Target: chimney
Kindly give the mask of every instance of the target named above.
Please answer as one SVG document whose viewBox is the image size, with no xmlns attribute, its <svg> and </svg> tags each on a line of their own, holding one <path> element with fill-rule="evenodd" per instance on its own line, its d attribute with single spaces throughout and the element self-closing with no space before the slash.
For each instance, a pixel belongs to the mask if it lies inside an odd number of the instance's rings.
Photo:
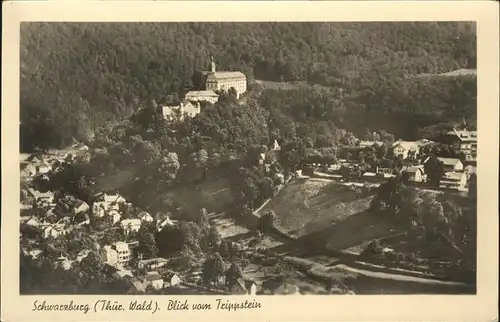
<svg viewBox="0 0 500 322">
<path fill-rule="evenodd" d="M 197 102 L 196 106 L 197 110 L 197 113 L 200 113 L 201 111 L 200 102 Z"/>
</svg>

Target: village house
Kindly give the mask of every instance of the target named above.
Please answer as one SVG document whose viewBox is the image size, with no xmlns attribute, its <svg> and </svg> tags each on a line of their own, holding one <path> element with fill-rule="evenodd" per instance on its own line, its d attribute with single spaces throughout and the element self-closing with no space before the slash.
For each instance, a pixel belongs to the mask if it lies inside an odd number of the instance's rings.
<svg viewBox="0 0 500 322">
<path fill-rule="evenodd" d="M 161 106 L 161 110 L 162 112 L 163 118 L 168 120 L 177 118 L 181 120 L 186 116 L 191 118 L 197 116 L 201 111 L 199 102 L 194 104 L 188 101 L 186 103 L 182 102 L 178 105 L 172 106 Z"/>
<path fill-rule="evenodd" d="M 118 263 L 118 252 L 110 245 L 105 245 L 100 251 L 101 257 L 105 263 L 106 263 L 112 266 L 116 266 Z"/>
<path fill-rule="evenodd" d="M 358 146 L 361 148 L 364 148 L 376 146 L 381 146 L 385 143 L 378 141 L 374 141 L 362 140 L 358 142 Z"/>
<path fill-rule="evenodd" d="M 424 167 L 423 165 L 418 165 L 414 166 L 405 166 L 404 165 L 400 172 L 407 175 L 408 182 L 415 183 L 421 183 L 426 181 L 427 180 L 427 176 L 425 172 Z"/>
<path fill-rule="evenodd" d="M 74 215 L 87 212 L 90 208 L 88 204 L 85 202 L 81 200 L 76 200 L 73 206 L 72 210 L 72 214 Z"/>
<path fill-rule="evenodd" d="M 43 252 L 42 250 L 38 248 L 34 248 L 34 249 L 27 250 L 23 249 L 24 254 L 27 254 L 25 255 L 29 256 L 34 259 L 37 259 Z"/>
<path fill-rule="evenodd" d="M 465 129 L 463 130 L 458 130 L 454 128 L 453 130 L 448 132 L 447 135 L 450 140 L 455 151 L 459 153 L 463 153 L 465 156 L 465 160 L 472 162 L 476 160 L 477 154 L 477 131 L 469 131 Z"/>
<path fill-rule="evenodd" d="M 157 225 L 157 231 L 160 231 L 166 226 L 172 227 L 177 225 L 177 221 L 175 220 L 171 220 L 169 216 L 168 216 L 162 220 L 158 220 Z"/>
<path fill-rule="evenodd" d="M 140 230 L 141 224 L 142 223 L 140 219 L 125 219 L 121 221 L 121 226 L 124 231 L 125 234 L 128 234 L 132 232 L 136 232 Z"/>
<path fill-rule="evenodd" d="M 108 212 L 108 217 L 112 224 L 113 225 L 119 222 L 121 218 L 121 214 L 116 210 L 112 210 Z"/>
<path fill-rule="evenodd" d="M 162 288 L 163 288 L 164 282 L 162 278 L 157 271 L 151 271 L 147 273 L 144 279 L 145 284 L 146 284 L 153 287 L 154 289 L 158 290 Z"/>
<path fill-rule="evenodd" d="M 54 266 L 63 268 L 65 270 L 70 270 L 72 267 L 73 261 L 69 260 L 66 256 L 62 256 L 62 255 L 54 261 Z"/>
<path fill-rule="evenodd" d="M 465 173 L 463 172 L 446 172 L 443 176 L 440 181 L 440 188 L 447 189 L 460 190 L 458 191 L 464 190 L 466 189 L 467 181 L 467 177 Z"/>
<path fill-rule="evenodd" d="M 24 224 L 28 226 L 34 227 L 37 228 L 41 226 L 41 221 L 34 216 L 31 216 Z"/>
<path fill-rule="evenodd" d="M 463 163 L 459 159 L 455 158 L 448 158 L 438 157 L 438 160 L 442 162 L 443 164 L 443 168 L 445 172 L 456 172 L 463 171 L 464 169 Z"/>
<path fill-rule="evenodd" d="M 404 141 L 400 140 L 393 143 L 393 153 L 395 157 L 400 157 L 404 160 L 405 159 L 415 159 L 418 157 L 419 151 L 419 147 L 417 142 L 409 141 Z"/>
<path fill-rule="evenodd" d="M 124 269 L 117 269 L 114 273 L 113 275 L 114 277 L 123 279 L 124 278 L 129 277 L 133 278 L 134 276 L 132 272 L 132 271 Z"/>
<path fill-rule="evenodd" d="M 108 194 L 104 194 L 101 198 L 106 204 L 110 205 L 114 203 L 117 204 L 122 204 L 126 203 L 126 199 L 120 195 L 118 194 L 112 194 L 114 195 Z"/>
<path fill-rule="evenodd" d="M 179 276 L 174 272 L 168 272 L 164 274 L 164 282 L 163 287 L 170 287 L 178 285 L 182 282 Z"/>
<path fill-rule="evenodd" d="M 65 228 L 64 224 L 58 223 L 55 224 L 53 224 L 46 226 L 43 230 L 43 237 L 46 239 L 53 238 L 55 239 L 62 235 L 68 234 L 69 230 Z"/>
<path fill-rule="evenodd" d="M 45 192 L 41 192 L 32 188 L 28 188 L 28 192 L 39 204 L 54 205 L 54 193 L 50 191 Z"/>
<path fill-rule="evenodd" d="M 101 201 L 102 202 L 94 202 L 92 208 L 92 214 L 96 217 L 101 218 L 105 216 L 106 212 L 106 205 L 105 203 Z"/>
<path fill-rule="evenodd" d="M 229 291 L 233 294 L 242 295 L 256 295 L 257 290 L 257 286 L 256 283 L 250 280 L 246 280 L 242 278 L 240 278 L 230 287 Z"/>
<path fill-rule="evenodd" d="M 376 182 L 380 181 L 380 178 L 376 173 L 372 172 L 366 172 L 362 175 L 361 179 L 362 181 L 369 182 Z"/>
<path fill-rule="evenodd" d="M 116 250 L 118 257 L 118 265 L 123 267 L 128 265 L 130 261 L 131 257 L 131 251 L 127 243 L 123 242 L 119 241 L 121 242 L 115 242 L 113 245 L 113 249 Z"/>
<path fill-rule="evenodd" d="M 153 222 L 154 220 L 154 219 L 149 213 L 145 211 L 141 211 L 138 215 L 138 218 L 143 222 Z"/>
<path fill-rule="evenodd" d="M 168 260 L 163 258 L 154 258 L 152 259 L 142 260 L 138 261 L 137 266 L 140 269 L 156 270 L 157 269 L 165 266 L 168 262 Z"/>
</svg>

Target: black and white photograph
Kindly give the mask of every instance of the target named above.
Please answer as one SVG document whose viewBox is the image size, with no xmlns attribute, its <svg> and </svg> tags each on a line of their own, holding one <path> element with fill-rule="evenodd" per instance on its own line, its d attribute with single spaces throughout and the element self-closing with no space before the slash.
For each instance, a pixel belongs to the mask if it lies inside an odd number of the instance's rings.
<svg viewBox="0 0 500 322">
<path fill-rule="evenodd" d="M 20 28 L 20 232 L 20 294 L 211 295 L 293 295 L 476 294 L 477 212 L 477 63 L 475 22 L 22 22 Z"/>
</svg>

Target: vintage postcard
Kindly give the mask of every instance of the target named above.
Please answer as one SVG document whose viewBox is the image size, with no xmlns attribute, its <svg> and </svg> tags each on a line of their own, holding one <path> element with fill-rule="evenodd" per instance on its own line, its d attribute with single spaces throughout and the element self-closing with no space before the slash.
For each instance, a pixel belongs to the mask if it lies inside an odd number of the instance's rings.
<svg viewBox="0 0 500 322">
<path fill-rule="evenodd" d="M 498 87 L 498 5 L 493 2 L 378 2 L 374 1 L 214 2 L 3 2 L 2 99 L 1 321 L 337 321 L 386 320 L 491 321 L 497 319 L 498 251 Z"/>
</svg>

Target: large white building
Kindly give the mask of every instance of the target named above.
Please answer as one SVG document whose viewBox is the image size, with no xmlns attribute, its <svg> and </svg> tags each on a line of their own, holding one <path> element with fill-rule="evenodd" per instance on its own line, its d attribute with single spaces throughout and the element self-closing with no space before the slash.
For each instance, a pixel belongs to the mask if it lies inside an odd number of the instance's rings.
<svg viewBox="0 0 500 322">
<path fill-rule="evenodd" d="M 236 91 L 237 97 L 246 92 L 247 88 L 247 80 L 246 76 L 242 73 L 237 71 L 216 71 L 216 66 L 212 56 L 211 59 L 211 66 L 210 71 L 203 73 L 206 74 L 205 89 L 214 92 L 223 90 L 228 91 L 233 87 Z"/>
<path fill-rule="evenodd" d="M 453 148 L 458 152 L 462 152 L 465 156 L 465 161 L 475 161 L 477 156 L 477 131 L 459 130 L 453 129 L 453 131 L 448 132 L 447 134 L 451 139 Z"/>
</svg>

